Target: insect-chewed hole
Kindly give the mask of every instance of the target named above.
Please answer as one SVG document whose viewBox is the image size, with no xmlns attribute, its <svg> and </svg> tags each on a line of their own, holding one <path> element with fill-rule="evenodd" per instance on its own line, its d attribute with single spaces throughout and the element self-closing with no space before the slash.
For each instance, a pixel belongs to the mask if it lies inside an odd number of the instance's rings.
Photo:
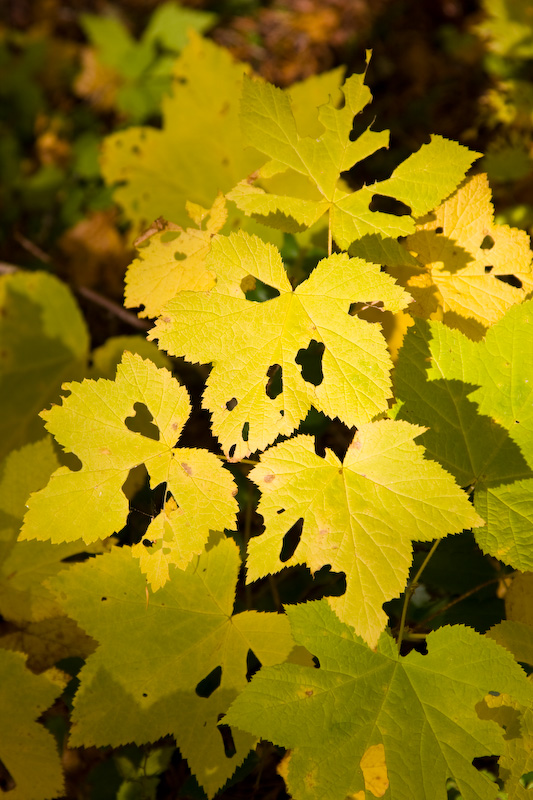
<svg viewBox="0 0 533 800">
<path fill-rule="evenodd" d="M 227 401 L 225 405 L 228 411 L 232 411 L 237 405 L 238 403 L 237 399 L 234 397 Z"/>
<path fill-rule="evenodd" d="M 499 280 L 515 288 L 521 289 L 523 285 L 522 281 L 518 277 L 514 275 L 510 274 L 511 275 L 500 275 L 494 276 Z"/>
<path fill-rule="evenodd" d="M 243 441 L 246 442 L 248 441 L 249 433 L 249 422 L 245 422 L 242 429 L 242 433 L 241 433 Z"/>
<path fill-rule="evenodd" d="M 250 681 L 254 674 L 263 666 L 253 651 L 249 648 L 247 655 L 247 668 L 246 677 L 247 681 Z"/>
<path fill-rule="evenodd" d="M 282 562 L 286 562 L 292 557 L 296 550 L 300 541 L 303 529 L 303 518 L 300 518 L 290 529 L 284 536 L 280 555 L 280 559 Z"/>
<path fill-rule="evenodd" d="M 280 395 L 283 390 L 283 380 L 282 375 L 283 371 L 281 366 L 278 364 L 274 364 L 269 367 L 267 371 L 267 375 L 269 379 L 266 386 L 266 393 L 269 398 L 274 399 Z"/>
<path fill-rule="evenodd" d="M 322 360 L 325 349 L 324 344 L 312 339 L 307 348 L 299 350 L 295 358 L 295 362 L 301 366 L 301 370 L 302 378 L 307 382 L 317 386 L 321 384 L 323 380 Z"/>
<path fill-rule="evenodd" d="M 204 698 L 209 698 L 214 691 L 219 687 L 221 682 L 222 670 L 221 666 L 217 666 L 205 677 L 200 681 L 195 688 L 195 691 L 198 696 Z"/>
<path fill-rule="evenodd" d="M 493 248 L 495 244 L 494 240 L 490 235 L 486 235 L 481 243 L 480 248 L 481 249 L 485 250 L 489 250 Z"/>
<path fill-rule="evenodd" d="M 0 791 L 7 794 L 9 792 L 14 790 L 17 786 L 16 782 L 2 760 L 0 760 Z"/>
<path fill-rule="evenodd" d="M 444 230 L 442 226 L 439 226 L 435 228 L 435 233 L 438 234 L 443 234 Z"/>
<path fill-rule="evenodd" d="M 162 233 L 160 237 L 160 242 L 165 244 L 173 241 L 181 235 L 179 231 L 175 231 L 167 230 Z"/>
<path fill-rule="evenodd" d="M 227 758 L 232 758 L 236 753 L 236 749 L 231 730 L 229 726 L 224 724 L 218 724 L 218 729 L 221 735 L 224 747 L 225 754 Z M 224 715 L 219 713 L 218 720 L 222 719 Z"/>
<path fill-rule="evenodd" d="M 493 267 L 492 265 L 488 265 L 484 267 L 484 271 L 487 275 L 488 274 L 492 271 Z"/>
<path fill-rule="evenodd" d="M 137 432 L 150 439 L 158 441 L 160 437 L 160 433 L 158 428 L 153 422 L 153 417 L 145 404 L 137 401 L 134 405 L 135 414 L 125 419 L 126 428 L 133 432 Z"/>
<path fill-rule="evenodd" d="M 280 296 L 280 291 L 277 289 L 257 279 L 250 275 L 247 275 L 241 282 L 241 290 L 244 292 L 247 299 L 254 302 L 265 302 L 276 297 Z"/>
<path fill-rule="evenodd" d="M 317 656 L 313 656 L 312 658 L 313 662 L 315 668 L 320 668 L 320 662 Z"/>
<path fill-rule="evenodd" d="M 232 444 L 228 452 L 228 456 L 230 459 L 233 458 L 234 454 L 236 450 L 236 444 Z"/>
<path fill-rule="evenodd" d="M 378 194 L 374 194 L 369 205 L 369 210 L 375 212 L 379 212 L 396 216 L 403 216 L 411 213 L 410 207 L 401 201 L 391 197 Z"/>
</svg>

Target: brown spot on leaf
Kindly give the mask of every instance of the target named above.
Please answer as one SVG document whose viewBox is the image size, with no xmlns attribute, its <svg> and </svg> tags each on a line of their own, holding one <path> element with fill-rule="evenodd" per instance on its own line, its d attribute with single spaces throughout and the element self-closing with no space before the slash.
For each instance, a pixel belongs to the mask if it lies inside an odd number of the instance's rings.
<svg viewBox="0 0 533 800">
<path fill-rule="evenodd" d="M 192 475 L 192 471 L 191 467 L 187 464 L 182 462 L 181 465 L 185 472 L 190 476 Z"/>
<path fill-rule="evenodd" d="M 233 489 L 232 489 L 231 494 L 234 498 L 237 494 L 237 490 L 238 491 L 236 487 Z"/>
<path fill-rule="evenodd" d="M 111 455 L 111 451 L 106 447 L 102 447 L 99 452 L 103 455 Z"/>
<path fill-rule="evenodd" d="M 264 482 L 269 483 L 273 481 L 275 477 L 275 475 L 273 474 L 269 474 L 264 477 Z"/>
</svg>

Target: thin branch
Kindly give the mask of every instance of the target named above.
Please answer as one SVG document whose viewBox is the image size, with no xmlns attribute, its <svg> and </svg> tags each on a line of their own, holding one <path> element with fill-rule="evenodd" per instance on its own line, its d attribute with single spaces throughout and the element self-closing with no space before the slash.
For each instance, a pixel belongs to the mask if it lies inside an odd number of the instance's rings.
<svg viewBox="0 0 533 800">
<path fill-rule="evenodd" d="M 502 580 L 502 575 L 491 579 L 471 589 L 449 602 L 444 606 L 427 617 L 426 617 L 414 626 L 413 630 L 424 627 L 431 621 L 445 612 L 455 605 L 461 602 L 482 589 L 495 583 L 497 583 Z M 505 573 L 506 578 L 511 576 L 515 573 Z"/>
<path fill-rule="evenodd" d="M 117 303 L 92 289 L 84 286 L 76 285 L 70 285 L 71 289 L 84 297 L 88 300 L 104 308 L 114 315 L 133 327 L 145 331 L 151 327 L 150 323 L 140 319 L 134 314 L 125 309 Z M 22 245 L 26 249 L 45 263 L 51 263 L 50 257 L 39 248 L 28 240 L 16 233 L 16 238 Z M 0 274 L 12 274 L 16 272 L 23 272 L 26 271 L 17 266 L 6 262 L 0 262 Z"/>
<path fill-rule="evenodd" d="M 404 634 L 407 609 L 412 596 L 418 584 L 420 577 L 439 544 L 442 539 L 436 539 L 413 579 L 409 583 L 405 592 L 398 637 L 398 652 L 400 652 Z"/>
<path fill-rule="evenodd" d="M 128 311 L 118 304 L 95 291 L 85 286 L 72 286 L 73 290 L 92 302 L 104 308 L 117 317 L 121 319 L 130 325 L 136 328 L 144 331 L 148 330 L 151 326 L 147 321 L 139 319 L 134 313 Z"/>
</svg>

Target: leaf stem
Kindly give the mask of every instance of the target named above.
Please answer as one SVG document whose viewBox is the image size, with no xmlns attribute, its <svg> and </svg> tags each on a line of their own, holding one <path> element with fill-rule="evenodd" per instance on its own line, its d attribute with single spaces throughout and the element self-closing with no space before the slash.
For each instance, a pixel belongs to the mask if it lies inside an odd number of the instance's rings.
<svg viewBox="0 0 533 800">
<path fill-rule="evenodd" d="M 332 231 L 331 218 L 332 210 L 331 207 L 328 213 L 328 257 L 332 255 Z"/>
<path fill-rule="evenodd" d="M 418 584 L 421 575 L 442 539 L 439 538 L 435 540 L 430 550 L 427 554 L 413 579 L 408 584 L 405 592 L 398 637 L 398 651 L 400 654 L 404 634 L 407 609 L 412 596 Z"/>
<path fill-rule="evenodd" d="M 448 610 L 455 605 L 461 602 L 482 589 L 492 584 L 500 582 L 502 580 L 502 576 L 500 575 L 486 581 L 467 591 L 458 597 L 450 601 L 445 605 L 422 620 L 415 626 L 415 629 L 426 626 L 428 623 Z M 511 577 L 515 572 L 505 573 L 505 578 Z"/>
</svg>

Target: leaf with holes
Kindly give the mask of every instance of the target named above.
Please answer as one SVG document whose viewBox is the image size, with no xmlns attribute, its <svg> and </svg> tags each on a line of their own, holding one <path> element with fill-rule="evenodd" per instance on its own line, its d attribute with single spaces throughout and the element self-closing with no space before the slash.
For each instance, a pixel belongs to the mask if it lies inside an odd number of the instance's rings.
<svg viewBox="0 0 533 800">
<path fill-rule="evenodd" d="M 369 233 L 396 237 L 414 232 L 414 217 L 426 214 L 451 193 L 479 155 L 452 141 L 436 136 L 397 167 L 389 178 L 352 192 L 340 179 L 341 175 L 388 144 L 389 132 L 366 129 L 357 139 L 351 140 L 354 116 L 358 115 L 373 97 L 364 82 L 365 74 L 350 76 L 343 85 L 344 104 L 340 107 L 331 99 L 318 109 L 318 125 L 311 131 L 299 128 L 288 94 L 269 84 L 245 77 L 241 108 L 242 126 L 246 141 L 271 159 L 256 173 L 261 185 L 255 185 L 251 179 L 243 181 L 227 195 L 246 213 L 290 232 L 298 228 L 311 226 L 326 213 L 330 213 L 330 224 L 334 241 L 345 250 L 354 240 Z M 377 195 L 392 198 L 409 207 L 409 213 L 399 215 L 371 208 Z"/>
<path fill-rule="evenodd" d="M 0 695 L 0 762 L 9 772 L 5 795 L 12 800 L 50 800 L 64 793 L 63 773 L 55 739 L 37 720 L 61 693 L 66 682 L 57 670 L 47 674 L 35 675 L 26 668 L 24 655 L 0 649 L 0 684 L 2 688 Z M 10 786 L 11 780 L 15 786 Z"/>
<path fill-rule="evenodd" d="M 74 700 L 72 746 L 117 746 L 133 741 L 139 745 L 173 734 L 182 753 L 210 798 L 238 767 L 257 740 L 251 735 L 217 729 L 217 723 L 245 684 L 250 649 L 262 665 L 272 665 L 285 660 L 293 646 L 287 618 L 278 614 L 247 611 L 232 616 L 236 582 L 241 562 L 237 545 L 226 538 L 192 561 L 184 572 L 171 566 L 171 580 L 146 602 L 145 582 L 128 548 L 120 548 L 62 573 L 50 582 L 66 612 L 101 644 L 79 673 L 80 687 Z"/>
<path fill-rule="evenodd" d="M 186 290 L 199 291 L 211 289 L 215 282 L 215 274 L 205 268 L 205 261 L 210 249 L 212 237 L 222 229 L 227 217 L 227 213 L 224 196 L 219 195 L 209 210 L 187 203 L 188 211 L 197 227 L 184 229 L 171 223 L 159 223 L 160 230 L 154 232 L 140 244 L 137 257 L 129 267 L 126 276 L 125 307 L 145 306 L 138 316 L 145 317 L 157 317 L 164 307 L 177 293 Z"/>
<path fill-rule="evenodd" d="M 307 280 L 292 290 L 278 250 L 254 236 L 241 232 L 227 237 L 215 236 L 208 263 L 217 273 L 217 283 L 210 292 L 183 292 L 170 302 L 149 337 L 170 353 L 194 361 L 214 363 L 202 401 L 211 413 L 213 429 L 226 453 L 236 460 L 266 446 L 278 436 L 291 434 L 312 406 L 332 417 L 337 416 L 349 426 L 362 424 L 385 409 L 390 392 L 390 360 L 380 328 L 349 314 L 355 301 L 379 302 L 394 312 L 407 306 L 408 296 L 378 266 L 337 253 L 321 261 Z M 245 295 L 256 283 L 256 279 L 271 289 L 271 300 L 255 303 Z M 308 365 L 312 350 L 322 355 L 321 364 L 313 373 Z"/>
<path fill-rule="evenodd" d="M 507 691 L 517 702 L 532 704 L 533 687 L 508 651 L 471 629 L 461 626 L 443 628 L 427 635 L 427 656 L 414 651 L 400 658 L 395 641 L 385 632 L 380 638 L 377 651 L 372 651 L 347 625 L 339 621 L 325 599 L 286 608 L 294 638 L 318 658 L 321 667 L 314 669 L 288 664 L 263 668 L 235 701 L 224 721 L 293 751 L 287 769 L 288 792 L 296 800 L 341 800 L 365 790 L 365 769 L 360 759 L 373 747 L 383 746 L 385 772 L 389 786 L 384 795 L 391 800 L 410 800 L 429 797 L 446 800 L 446 779 L 453 776 L 464 800 L 486 800 L 496 797 L 499 788 L 471 765 L 474 758 L 499 754 L 505 750 L 504 731 L 491 721 L 479 719 L 477 709 L 487 693 Z"/>
<path fill-rule="evenodd" d="M 490 327 L 483 341 L 474 342 L 458 331 L 435 321 L 418 320 L 408 332 L 400 353 L 394 379 L 397 404 L 394 412 L 397 417 L 428 428 L 420 440 L 430 455 L 452 473 L 459 484 L 472 490 L 475 508 L 487 525 L 475 531 L 476 541 L 483 551 L 520 570 L 533 570 L 533 506 L 531 499 L 533 486 L 533 300 L 512 307 L 499 322 Z"/>
<path fill-rule="evenodd" d="M 400 595 L 405 586 L 412 558 L 412 540 L 427 541 L 454 533 L 482 522 L 451 476 L 436 463 L 425 459 L 423 449 L 412 440 L 424 431 L 409 424 L 385 420 L 360 426 L 342 462 L 330 450 L 323 459 L 315 453 L 312 436 L 300 436 L 270 448 L 249 475 L 263 493 L 257 510 L 265 520 L 265 533 L 251 539 L 248 547 L 247 580 L 252 581 L 287 566 L 306 563 L 313 573 L 326 564 L 346 574 L 346 594 L 328 600 L 341 619 L 353 626 L 358 633 L 374 647 L 388 620 L 381 604 Z M 284 536 L 302 520 L 301 538 L 294 553 L 283 562 L 281 557 Z"/>
<path fill-rule="evenodd" d="M 123 529 L 129 510 L 123 486 L 131 470 L 144 462 L 153 488 L 163 483 L 177 506 L 169 512 L 166 506 L 152 522 L 136 552 L 143 555 L 142 565 L 154 590 L 168 579 L 168 564 L 185 567 L 194 555 L 202 552 L 211 530 L 233 529 L 237 509 L 236 488 L 230 474 L 213 454 L 198 449 L 174 447 L 190 412 L 190 404 L 187 392 L 166 369 L 161 369 L 137 355 L 125 352 L 114 381 L 103 379 L 67 384 L 63 387 L 71 393 L 60 405 L 42 413 L 48 429 L 65 449 L 76 454 L 82 462 L 81 469 L 75 471 L 62 467 L 55 471 L 46 487 L 31 496 L 20 539 L 48 540 L 57 543 L 81 538 L 89 544 Z M 143 420 L 142 411 L 151 415 L 154 423 Z M 145 435 L 136 429 L 138 417 Z"/>
<path fill-rule="evenodd" d="M 520 303 L 533 288 L 532 258 L 529 237 L 525 231 L 494 223 L 490 189 L 486 174 L 471 177 L 455 193 L 430 215 L 417 221 L 417 232 L 407 238 L 405 245 L 410 257 L 415 256 L 421 266 L 389 269 L 399 282 L 412 292 L 417 301 L 410 311 L 426 318 L 433 316 L 439 308 L 445 324 L 459 329 L 471 338 L 480 339 L 488 327 L 498 321 L 512 305 Z"/>
</svg>

